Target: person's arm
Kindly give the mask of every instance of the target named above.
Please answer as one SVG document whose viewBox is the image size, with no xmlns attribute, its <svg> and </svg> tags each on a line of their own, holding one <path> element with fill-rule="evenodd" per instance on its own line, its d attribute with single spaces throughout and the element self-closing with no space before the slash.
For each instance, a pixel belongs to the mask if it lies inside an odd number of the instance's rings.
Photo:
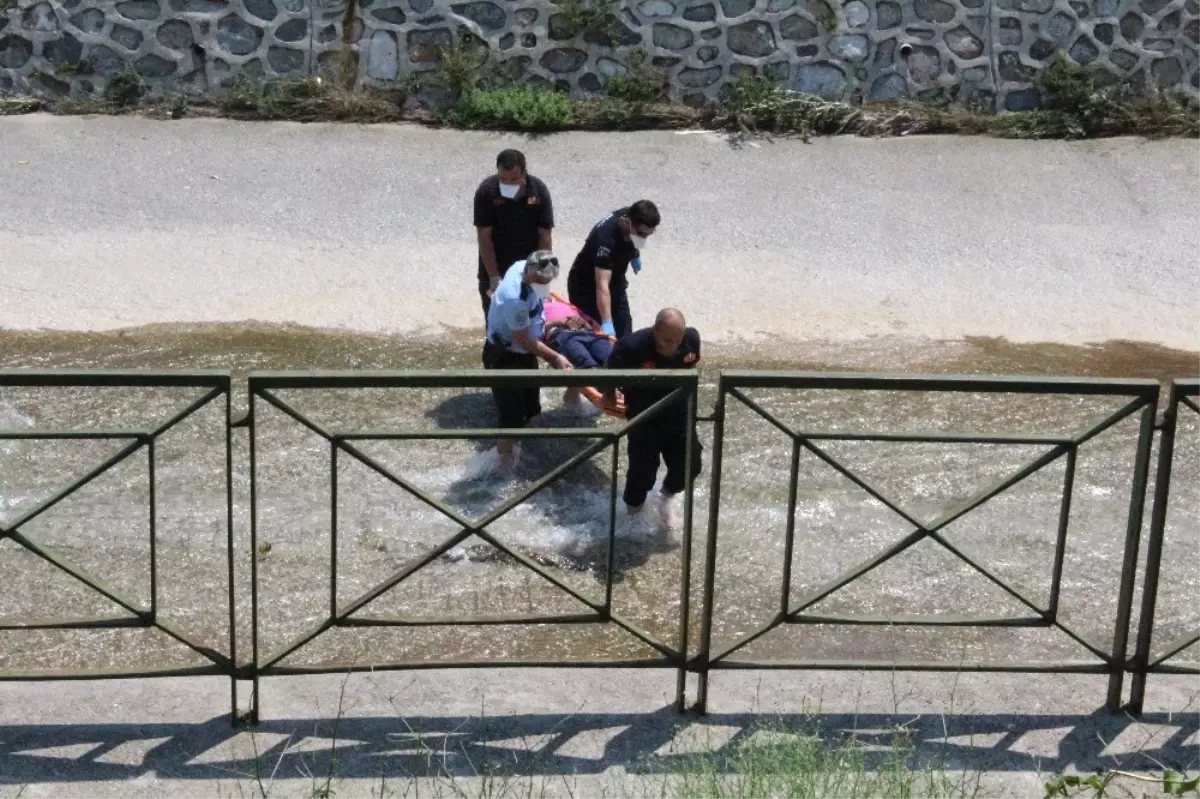
<svg viewBox="0 0 1200 799">
<path fill-rule="evenodd" d="M 513 331 L 514 342 L 526 352 L 534 354 L 544 360 L 556 369 L 571 369 L 572 365 L 569 360 L 532 336 L 531 330 L 527 327 Z"/>
<path fill-rule="evenodd" d="M 612 274 L 611 270 L 607 268 L 596 267 L 594 270 L 595 276 L 596 301 L 602 327 L 607 334 L 614 335 L 613 326 L 612 299 L 610 285 Z"/>
<path fill-rule="evenodd" d="M 502 276 L 496 258 L 492 235 L 494 216 L 490 197 L 482 184 L 475 192 L 473 214 L 474 222 L 477 232 L 477 244 L 479 257 L 491 281 L 491 287 L 493 292 Z"/>
<path fill-rule="evenodd" d="M 497 265 L 494 245 L 492 239 L 492 230 L 489 226 L 485 228 L 477 228 L 477 238 L 479 255 L 491 282 L 491 289 L 494 291 L 502 276 Z"/>
<path fill-rule="evenodd" d="M 538 222 L 538 232 L 539 250 L 553 251 L 552 232 L 554 225 L 552 200 L 549 190 L 543 185 L 540 200 L 540 212 Z"/>
<path fill-rule="evenodd" d="M 628 338 L 617 341 L 603 367 L 609 369 L 624 369 L 635 368 L 636 365 L 631 363 L 629 356 Z M 615 404 L 618 389 L 614 387 L 604 390 L 604 400 L 610 404 Z"/>
</svg>

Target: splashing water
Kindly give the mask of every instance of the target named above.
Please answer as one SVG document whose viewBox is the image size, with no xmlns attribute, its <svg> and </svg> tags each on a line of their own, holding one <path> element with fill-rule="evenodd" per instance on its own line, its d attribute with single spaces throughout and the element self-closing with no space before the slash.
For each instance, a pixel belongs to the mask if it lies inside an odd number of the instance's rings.
<svg viewBox="0 0 1200 799">
<path fill-rule="evenodd" d="M 591 601 L 603 602 L 612 523 L 615 610 L 666 642 L 677 634 L 681 536 L 661 533 L 652 504 L 631 518 L 620 499 L 625 457 L 620 458 L 615 516 L 611 516 L 611 455 L 607 450 L 540 491 L 487 527 L 491 535 Z M 330 445 L 260 404 L 258 553 L 263 647 L 272 648 L 303 632 L 330 612 Z M 156 455 L 161 607 L 164 615 L 220 649 L 226 632 L 223 416 L 215 412 L 183 423 L 163 438 Z M 714 647 L 721 647 L 778 613 L 788 502 L 790 440 L 736 406 L 727 419 L 717 565 Z M 209 340 L 99 337 L 28 351 L 36 366 L 227 368 L 234 357 L 243 369 L 339 367 L 350 352 L 362 368 L 474 367 L 474 347 L 401 346 L 375 337 L 342 336 L 326 342 L 313 333 L 275 343 L 227 336 Z M 1129 419 L 1080 450 L 1062 599 L 1063 618 L 1100 646 L 1110 639 L 1137 422 Z M 1075 432 L 1106 410 L 1092 401 L 995 403 L 978 396 L 949 400 L 797 393 L 754 397 L 796 429 Z M 458 524 L 347 456 L 340 459 L 336 598 L 343 607 L 459 531 Z M 587 609 L 538 575 L 477 539 L 468 537 L 363 610 L 391 617 L 576 612 Z M 34 521 L 25 531 L 133 595 L 145 594 L 147 479 L 145 459 L 122 466 Z M 912 527 L 805 452 L 797 483 L 791 596 L 794 600 L 907 535 Z M 469 658 L 642 656 L 619 636 L 591 634 L 592 625 L 549 624 L 529 627 L 330 631 L 304 660 Z M 926 521 L 1039 454 L 1019 447 L 892 445 L 826 442 L 823 447 L 911 514 Z M 475 523 L 580 450 L 558 440 L 526 440 L 516 473 L 502 476 L 492 442 L 439 441 L 370 449 L 381 465 Z M 946 633 L 833 629 L 793 625 L 763 638 L 764 655 L 781 658 L 954 657 L 1003 659 L 1020 650 L 1034 659 L 1074 658 L 1050 630 L 959 629 Z M 1000 576 L 1035 586 L 1048 585 L 1063 473 L 1061 460 L 946 529 L 945 534 Z M 813 613 L 1009 613 L 1009 598 L 945 552 L 924 542 L 814 608 Z M 493 413 L 489 397 L 462 392 L 411 390 L 313 397 L 301 410 L 335 429 L 481 427 Z M 137 426 L 174 405 L 127 397 L 42 394 L 14 399 L 0 396 L 0 429 Z M 28 442 L 0 439 L 0 522 L 92 467 L 106 451 L 98 448 L 32 450 Z M 67 578 L 0 559 L 0 615 L 19 615 L 30 597 L 46 612 L 86 612 Z M 247 634 L 249 568 L 248 441 L 241 429 L 234 441 L 234 511 L 240 635 Z M 1163 578 L 1163 640 L 1198 620 L 1193 598 L 1200 581 L 1188 558 L 1167 556 Z M 61 643 L 80 633 L 37 632 L 0 656 L 9 667 L 68 666 Z M 97 632 L 88 665 L 162 655 L 116 634 Z M 709 494 L 708 471 L 695 485 L 693 598 L 699 595 Z M 557 391 L 542 398 L 551 424 L 603 427 L 607 420 L 560 412 Z M 1192 552 L 1200 536 L 1189 514 L 1175 514 L 1168 540 Z M 1198 482 L 1181 473 L 1173 502 L 1195 508 Z M 1200 462 L 1188 443 L 1192 428 L 1180 432 L 1178 463 Z M 712 469 L 707 437 L 704 469 Z"/>
</svg>

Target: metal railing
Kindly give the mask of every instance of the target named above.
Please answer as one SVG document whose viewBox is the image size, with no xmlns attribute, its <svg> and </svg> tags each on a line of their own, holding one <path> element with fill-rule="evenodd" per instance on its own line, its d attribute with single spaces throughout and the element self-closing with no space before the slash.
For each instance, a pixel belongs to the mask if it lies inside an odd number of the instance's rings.
<svg viewBox="0 0 1200 799">
<path fill-rule="evenodd" d="M 1172 472 L 1174 463 L 1174 448 L 1180 410 L 1200 415 L 1200 380 L 1173 380 L 1168 387 L 1168 403 L 1164 413 L 1158 456 L 1154 498 L 1143 586 L 1142 603 L 1136 647 L 1131 666 L 1132 677 L 1129 709 L 1134 713 L 1140 713 L 1143 707 L 1147 677 L 1151 673 L 1200 674 L 1200 669 L 1195 665 L 1167 663 L 1172 658 L 1200 641 L 1200 629 L 1185 633 L 1169 643 L 1156 655 L 1152 654 L 1154 620 L 1157 601 Z"/>
<path fill-rule="evenodd" d="M 231 375 L 221 372 L 0 371 L 0 388 L 197 388 L 203 393 L 152 427 L 123 429 L 0 429 L 0 440 L 110 440 L 123 442 L 122 448 L 52 495 L 0 526 L 0 541 L 8 539 L 127 611 L 124 616 L 62 619 L 0 618 L 0 645 L 5 631 L 157 628 L 207 659 L 202 666 L 27 670 L 0 672 L 0 681 L 218 675 L 230 678 L 233 715 L 238 718 L 238 680 L 252 681 L 248 720 L 258 720 L 261 676 L 366 670 L 485 667 L 631 667 L 672 669 L 676 674 L 676 706 L 684 709 L 687 672 L 698 674 L 697 711 L 706 710 L 711 672 L 724 669 L 819 669 L 1097 673 L 1108 675 L 1107 707 L 1118 709 L 1125 671 L 1132 673 L 1131 710 L 1140 710 L 1149 673 L 1196 674 L 1196 667 L 1166 662 L 1200 639 L 1200 632 L 1186 635 L 1150 655 L 1178 414 L 1200 412 L 1200 380 L 1173 381 L 1163 424 L 1135 654 L 1127 658 L 1139 547 L 1159 388 L 1155 381 L 995 377 L 932 377 L 819 373 L 728 372 L 720 375 L 715 413 L 698 418 L 696 371 L 253 373 L 248 378 L 249 408 L 241 421 L 231 418 Z M 652 425 L 670 402 L 686 402 L 689 427 L 712 421 L 711 488 L 701 612 L 697 620 L 690 607 L 694 485 L 688 475 L 680 547 L 678 641 L 666 642 L 613 609 L 619 440 L 644 425 Z M 265 402 L 329 444 L 330 588 L 327 610 L 319 622 L 271 653 L 260 652 L 259 457 L 264 443 L 256 433 L 255 407 Z M 156 442 L 164 433 L 224 396 L 225 520 L 229 630 L 228 651 L 215 650 L 164 617 L 158 587 L 159 516 L 156 489 Z M 670 395 L 638 418 L 617 426 L 546 429 L 443 428 L 358 431 L 326 429 L 279 393 L 354 388 L 612 387 L 651 383 L 670 390 Z M 791 443 L 782 585 L 774 619 L 713 653 L 716 563 L 721 527 L 721 489 L 729 474 L 722 458 L 729 404 L 738 403 L 785 434 Z M 745 393 L 757 389 L 930 392 L 1026 395 L 1049 394 L 1119 398 L 1124 404 L 1095 425 L 1070 435 L 833 432 L 792 428 Z M 1124 420 L 1139 417 L 1111 646 L 1098 646 L 1063 622 L 1058 609 L 1079 447 Z M 654 650 L 656 656 L 639 659 L 479 660 L 288 664 L 283 661 L 334 628 L 431 626 L 461 628 L 485 624 L 539 625 L 556 623 L 612 625 Z M 1087 662 L 752 661 L 734 657 L 739 650 L 781 625 L 892 625 L 1055 628 L 1095 656 Z M 148 604 L 126 596 L 39 542 L 25 527 L 97 478 L 143 450 L 147 453 L 150 583 Z M 358 446 L 365 441 L 496 439 L 594 439 L 563 463 L 475 521 L 385 467 Z M 821 442 L 844 440 L 1046 446 L 1047 452 L 930 523 L 923 523 L 829 454 Z M 474 537 L 589 608 L 573 615 L 517 615 L 493 617 L 363 617 L 356 614 L 446 553 Z M 604 600 L 590 600 L 536 561 L 496 537 L 488 527 L 587 460 L 611 448 Z M 348 490 L 338 479 L 339 459 L 356 461 L 453 522 L 458 531 L 347 603 L 338 601 L 338 497 Z M 799 457 L 807 451 L 903 520 L 912 530 L 893 545 L 793 602 L 792 597 Z M 808 612 L 815 604 L 922 541 L 933 541 L 1027 608 L 1031 614 L 1019 617 L 833 616 Z M 1048 602 L 1040 604 L 1027 589 L 999 576 L 942 534 L 947 526 L 1061 458 L 1064 468 Z M 236 618 L 233 474 L 233 429 L 248 427 L 249 489 L 250 653 L 239 661 Z M 699 643 L 689 649 L 690 623 L 699 621 Z"/>
<path fill-rule="evenodd" d="M 230 437 L 230 374 L 223 372 L 149 372 L 0 370 L 0 388 L 57 389 L 89 388 L 132 389 L 197 388 L 204 392 L 153 427 L 120 429 L 55 429 L 29 428 L 0 430 L 0 440 L 85 441 L 107 440 L 126 443 L 114 454 L 100 461 L 81 476 L 0 527 L 0 541 L 8 539 L 126 611 L 125 615 L 82 618 L 0 618 L 0 631 L 37 630 L 88 630 L 126 628 L 156 628 L 210 661 L 204 666 L 83 669 L 44 669 L 0 672 L 0 680 L 110 679 L 144 677 L 219 675 L 231 677 L 233 712 L 237 710 L 236 684 L 232 680 L 237 651 L 234 618 L 234 557 L 232 513 L 232 451 Z M 223 397 L 225 405 L 225 516 L 228 580 L 229 651 L 223 653 L 203 643 L 164 616 L 159 597 L 157 544 L 159 536 L 156 473 L 156 440 L 207 405 Z M 23 529 L 90 483 L 144 450 L 146 454 L 148 503 L 149 603 L 145 606 L 49 548 Z"/>
<path fill-rule="evenodd" d="M 956 377 L 803 373 L 726 372 L 720 376 L 716 406 L 703 611 L 699 648 L 692 667 L 700 675 L 696 709 L 706 711 L 710 672 L 722 669 L 769 669 L 1042 672 L 1108 673 L 1107 707 L 1115 711 L 1120 703 L 1144 500 L 1159 384 L 1148 380 L 1099 380 L 1009 377 Z M 711 652 L 715 608 L 714 591 L 720 523 L 720 501 L 723 470 L 722 455 L 727 402 L 738 401 L 786 435 L 792 443 L 782 582 L 778 612 L 769 622 L 715 653 Z M 744 393 L 748 389 L 830 390 L 1112 396 L 1129 400 L 1114 414 L 1073 436 L 964 433 L 890 433 L 795 430 Z M 1141 413 L 1112 646 L 1106 651 L 1063 623 L 1058 608 L 1078 447 L 1134 413 Z M 757 639 L 784 624 L 961 627 L 1054 627 L 1094 654 L 1096 663 L 892 661 L 828 660 L 817 661 L 737 660 L 731 656 Z M 926 525 L 825 451 L 818 442 L 839 440 L 1002 445 L 1035 444 L 1049 446 L 1048 452 Z M 804 613 L 819 602 L 925 539 L 935 542 L 1033 612 L 1029 617 L 941 617 L 833 616 Z M 795 520 L 800 452 L 811 453 L 911 526 L 911 532 L 889 547 L 793 602 L 791 564 L 796 537 Z M 1066 462 L 1049 599 L 1045 608 L 1030 598 L 1030 591 L 1001 578 L 940 533 L 944 528 L 1063 456 Z"/>
<path fill-rule="evenodd" d="M 253 684 L 250 720 L 257 720 L 260 706 L 260 677 L 274 675 L 436 668 L 571 666 L 575 667 L 674 668 L 677 673 L 677 707 L 684 709 L 690 590 L 692 481 L 689 473 L 684 493 L 684 529 L 681 546 L 679 645 L 675 648 L 613 611 L 613 561 L 615 552 L 618 442 L 638 428 L 655 423 L 673 402 L 686 402 L 688 429 L 695 425 L 698 377 L 695 371 L 620 371 L 538 372 L 514 371 L 337 373 L 254 373 L 249 376 L 249 407 L 251 491 L 251 552 L 258 551 L 257 455 L 259 447 L 255 433 L 255 403 L 261 399 L 329 443 L 331 473 L 330 490 L 331 585 L 327 617 L 273 653 L 263 656 L 259 654 L 259 582 L 257 558 L 252 559 L 251 677 Z M 671 389 L 669 394 L 637 417 L 615 428 L 521 429 L 469 428 L 351 432 L 326 429 L 279 397 L 277 392 L 355 388 L 400 389 L 458 388 L 465 389 L 589 386 L 602 389 L 650 385 Z M 407 627 L 415 624 L 458 627 L 497 623 L 516 625 L 571 623 L 613 624 L 658 652 L 660 657 L 635 660 L 595 659 L 404 662 L 332 663 L 310 666 L 285 666 L 282 661 L 334 627 Z M 365 440 L 486 439 L 598 439 L 475 522 L 391 471 L 355 445 Z M 586 614 L 474 618 L 466 617 L 413 620 L 404 618 L 355 618 L 357 613 L 450 550 L 475 536 L 591 609 Z M 487 528 L 523 502 L 609 447 L 612 451 L 604 602 L 594 602 L 528 557 L 491 534 Z M 460 530 L 437 546 L 399 567 L 389 577 L 346 604 L 339 604 L 337 595 L 338 497 L 338 458 L 351 457 L 452 521 Z"/>
</svg>

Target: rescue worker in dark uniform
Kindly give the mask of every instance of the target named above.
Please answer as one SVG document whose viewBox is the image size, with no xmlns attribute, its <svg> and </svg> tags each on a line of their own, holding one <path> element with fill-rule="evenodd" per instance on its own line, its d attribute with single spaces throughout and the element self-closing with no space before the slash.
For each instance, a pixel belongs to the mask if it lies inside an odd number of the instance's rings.
<svg viewBox="0 0 1200 799">
<path fill-rule="evenodd" d="M 686 448 L 688 436 L 692 436 L 691 473 L 693 480 L 702 471 L 702 449 L 700 441 L 688 424 L 686 399 L 682 398 L 660 411 L 655 419 L 628 433 L 628 470 L 622 497 L 629 513 L 634 515 L 640 511 L 656 481 L 661 459 L 667 470 L 662 484 L 658 509 L 663 528 L 674 529 L 680 524 L 677 496 L 686 486 Z M 680 369 L 696 367 L 700 359 L 700 337 L 698 331 L 687 326 L 682 313 L 673 307 L 659 311 L 653 327 L 640 330 L 619 339 L 606 365 L 610 369 Z M 671 393 L 673 389 L 631 385 L 624 388 L 627 418 L 631 420 Z"/>
<path fill-rule="evenodd" d="M 613 212 L 596 223 L 574 261 L 568 277 L 568 299 L 584 313 L 599 321 L 605 334 L 619 338 L 629 334 L 633 326 L 627 293 L 627 270 L 632 266 L 635 275 L 641 271 L 640 251 L 660 224 L 659 210 L 650 200 L 640 200 L 632 205 Z"/>
<path fill-rule="evenodd" d="M 526 260 L 535 250 L 552 251 L 553 208 L 550 193 L 541 180 L 527 173 L 525 156 L 517 150 L 507 148 L 497 156 L 496 174 L 485 179 L 476 190 L 474 198 L 474 225 L 477 231 L 478 257 L 478 286 L 483 311 L 486 319 L 492 295 L 503 277 L 514 263 Z"/>
</svg>

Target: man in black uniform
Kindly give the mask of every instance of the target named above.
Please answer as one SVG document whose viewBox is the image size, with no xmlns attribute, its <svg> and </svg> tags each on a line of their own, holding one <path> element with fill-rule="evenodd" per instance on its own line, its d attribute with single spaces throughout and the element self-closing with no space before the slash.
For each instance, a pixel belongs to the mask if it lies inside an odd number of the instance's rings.
<svg viewBox="0 0 1200 799">
<path fill-rule="evenodd" d="M 692 436 L 691 473 L 694 479 L 702 470 L 702 447 L 698 438 L 688 425 L 686 399 L 682 399 L 661 410 L 656 418 L 628 434 L 628 468 L 623 497 L 630 515 L 639 512 L 656 480 L 660 459 L 668 467 L 661 489 L 659 512 L 663 527 L 674 530 L 679 524 L 676 497 L 686 486 L 685 462 L 688 435 Z M 659 311 L 653 327 L 640 330 L 619 339 L 607 363 L 607 369 L 671 369 L 694 368 L 700 360 L 700 337 L 697 330 L 687 327 L 682 313 L 673 307 Z M 673 389 L 644 386 L 629 386 L 624 388 L 627 418 L 631 420 L 671 393 Z"/>
<path fill-rule="evenodd" d="M 613 212 L 597 222 L 574 261 L 568 277 L 569 300 L 586 314 L 600 322 L 605 333 L 618 339 L 628 335 L 633 327 L 627 294 L 627 269 L 632 265 L 635 275 L 641 270 L 640 251 L 660 223 L 660 215 L 653 202 L 641 200 L 632 205 Z"/>
<path fill-rule="evenodd" d="M 553 210 L 551 196 L 545 184 L 539 179 L 527 173 L 525 156 L 517 150 L 507 148 L 497 156 L 496 174 L 483 180 L 474 195 L 474 225 L 477 230 L 478 254 L 478 285 L 483 311 L 486 319 L 492 294 L 506 272 L 514 263 L 525 260 L 536 250 L 552 251 Z"/>
</svg>

